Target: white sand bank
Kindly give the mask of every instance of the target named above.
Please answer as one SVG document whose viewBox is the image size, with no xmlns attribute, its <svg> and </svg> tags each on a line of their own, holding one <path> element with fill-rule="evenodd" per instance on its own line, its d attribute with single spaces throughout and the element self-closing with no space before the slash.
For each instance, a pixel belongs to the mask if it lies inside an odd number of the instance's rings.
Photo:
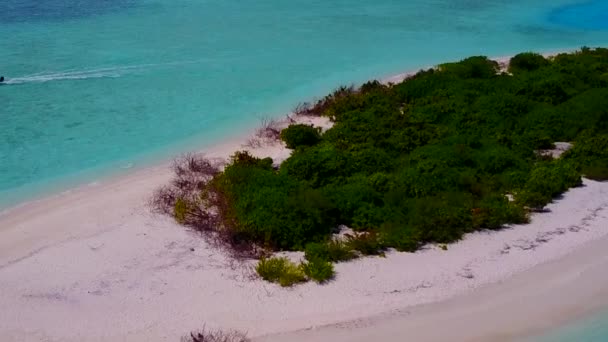
<svg viewBox="0 0 608 342">
<path fill-rule="evenodd" d="M 383 314 L 402 314 L 410 310 L 408 306 L 446 299 L 489 283 L 500 281 L 537 264 L 560 257 L 591 241 L 608 235 L 608 183 L 586 181 L 584 187 L 573 189 L 562 199 L 549 206 L 551 212 L 534 216 L 532 224 L 501 231 L 471 234 L 458 244 L 450 245 L 448 251 L 432 248 L 414 254 L 391 253 L 385 258 L 367 258 L 337 266 L 337 280 L 323 286 L 311 283 L 288 289 L 248 278 L 245 266 L 234 266 L 222 254 L 208 247 L 196 234 L 189 233 L 166 218 L 149 214 L 143 204 L 152 189 L 167 178 L 150 170 L 150 175 L 140 175 L 111 184 L 94 187 L 25 208 L 0 219 L 0 289 L 0 341 L 176 341 L 180 335 L 204 325 L 245 330 L 253 336 L 303 329 Z M 569 272 L 580 264 L 567 257 L 560 265 L 543 272 L 531 273 L 502 298 L 501 291 L 490 292 L 492 299 L 487 305 L 507 303 L 517 296 L 529 297 L 543 291 L 551 279 L 574 279 L 580 274 Z M 484 330 L 530 321 L 513 314 L 510 321 L 501 320 L 501 315 L 484 317 L 493 327 L 485 326 Z M 441 305 L 423 310 L 418 322 L 435 321 L 437 312 L 450 318 Z M 605 248 L 588 250 L 593 260 L 606 260 Z M 606 279 L 598 278 L 594 286 L 608 289 Z M 573 289 L 559 302 L 571 304 L 567 299 L 578 292 Z M 483 296 L 457 300 L 473 303 Z M 577 284 L 585 294 L 587 283 Z M 298 335 L 301 341 L 308 340 L 308 335 Z M 267 341 L 287 341 L 276 337 Z M 470 312 L 480 308 L 475 303 Z"/>
<path fill-rule="evenodd" d="M 544 332 L 608 307 L 608 255 L 606 251 L 608 236 L 591 242 L 559 259 L 539 265 L 496 284 L 489 285 L 465 295 L 432 304 L 411 307 L 393 315 L 380 315 L 364 319 L 300 331 L 257 338 L 256 342 L 276 342 L 280 341 L 301 342 L 307 341 L 358 342 L 378 341 L 389 342 L 416 341 L 457 341 L 461 342 L 484 341 L 534 341 L 528 337 Z"/>
</svg>

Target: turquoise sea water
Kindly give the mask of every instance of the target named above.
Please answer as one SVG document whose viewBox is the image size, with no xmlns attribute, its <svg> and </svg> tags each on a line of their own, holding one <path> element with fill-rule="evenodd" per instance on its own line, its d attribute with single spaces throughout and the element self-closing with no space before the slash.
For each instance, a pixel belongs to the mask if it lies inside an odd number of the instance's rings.
<svg viewBox="0 0 608 342">
<path fill-rule="evenodd" d="M 565 326 L 543 336 L 530 339 L 525 342 L 604 342 L 608 341 L 608 312 L 602 312 L 595 315 Z"/>
<path fill-rule="evenodd" d="M 545 51 L 608 44 L 608 1 L 580 2 L 569 0 L 349 0 L 318 1 L 291 0 L 1 0 L 0 5 L 0 74 L 8 78 L 7 84 L 0 87 L 0 206 L 8 206 L 67 180 L 89 181 L 105 173 L 164 158 L 183 149 L 208 145 L 230 135 L 235 135 L 256 124 L 260 116 L 285 114 L 300 101 L 322 95 L 339 85 L 397 73 L 475 54 L 502 56 L 525 50 Z"/>
<path fill-rule="evenodd" d="M 475 54 L 502 56 L 526 50 L 549 51 L 588 46 L 608 45 L 608 1 L 536 0 L 290 0 L 0 0 L 0 74 L 8 78 L 6 85 L 0 86 L 0 207 L 9 206 L 68 180 L 89 181 L 102 174 L 165 158 L 178 151 L 208 145 L 225 137 L 239 134 L 257 123 L 259 116 L 284 114 L 300 101 L 322 95 L 339 85 L 397 73 Z M 538 341 L 608 341 L 608 315 L 599 315 L 594 318 L 555 332 Z"/>
</svg>

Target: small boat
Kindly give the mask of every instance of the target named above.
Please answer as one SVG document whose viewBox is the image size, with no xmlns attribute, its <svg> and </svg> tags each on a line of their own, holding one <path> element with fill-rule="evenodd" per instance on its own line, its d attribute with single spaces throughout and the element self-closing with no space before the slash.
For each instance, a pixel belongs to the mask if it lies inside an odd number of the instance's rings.
<svg viewBox="0 0 608 342">
<path fill-rule="evenodd" d="M 5 78 L 3 77 L 5 76 L 0 76 L 0 83 L 4 83 Z"/>
</svg>

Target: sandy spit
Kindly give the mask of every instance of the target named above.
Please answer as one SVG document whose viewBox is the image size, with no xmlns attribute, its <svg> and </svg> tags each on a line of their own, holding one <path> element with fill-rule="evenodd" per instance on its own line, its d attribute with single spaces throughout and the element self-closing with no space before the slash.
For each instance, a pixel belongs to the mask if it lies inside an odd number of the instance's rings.
<svg viewBox="0 0 608 342">
<path fill-rule="evenodd" d="M 375 337 L 388 341 L 410 336 L 419 341 L 434 341 L 450 336 L 450 340 L 467 341 L 503 340 L 545 328 L 607 304 L 608 275 L 604 272 L 608 257 L 605 246 L 608 241 L 608 184 L 585 180 L 583 187 L 573 189 L 548 206 L 549 212 L 534 215 L 531 224 L 503 230 L 470 234 L 444 251 L 433 245 L 415 253 L 388 253 L 386 258 L 367 258 L 336 265 L 337 277 L 334 282 L 321 286 L 311 283 L 287 289 L 253 278 L 251 269 L 253 261 L 236 263 L 208 245 L 200 236 L 177 225 L 169 218 L 151 214 L 146 204 L 153 190 L 170 180 L 168 164 L 80 187 L 62 194 L 38 200 L 0 214 L 0 341 L 178 341 L 179 337 L 203 326 L 243 330 L 259 341 L 355 341 L 368 341 Z M 255 154 L 280 159 L 289 156 L 289 151 L 277 144 L 256 149 Z M 232 141 L 206 151 L 210 157 L 224 157 L 242 146 L 240 142 Z M 411 335 L 424 330 L 428 335 Z"/>
</svg>

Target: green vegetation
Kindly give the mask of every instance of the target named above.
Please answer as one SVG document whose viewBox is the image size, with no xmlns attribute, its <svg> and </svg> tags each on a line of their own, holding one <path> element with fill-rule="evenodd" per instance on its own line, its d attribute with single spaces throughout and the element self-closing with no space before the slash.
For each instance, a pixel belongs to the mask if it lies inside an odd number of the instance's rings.
<svg viewBox="0 0 608 342">
<path fill-rule="evenodd" d="M 281 131 L 280 135 L 281 139 L 285 142 L 287 147 L 291 149 L 295 149 L 303 147 L 312 146 L 316 144 L 321 140 L 320 129 L 310 126 L 302 124 L 294 124 Z"/>
<path fill-rule="evenodd" d="M 281 286 L 286 287 L 299 283 L 307 281 L 306 275 L 301 267 L 295 264 L 284 257 L 275 257 L 271 258 L 262 258 L 255 269 L 262 279 L 271 282 L 279 283 Z"/>
<path fill-rule="evenodd" d="M 306 245 L 305 252 L 305 258 L 308 260 L 313 260 L 318 259 L 333 262 L 349 261 L 357 257 L 357 256 L 352 248 L 344 242 L 335 240 L 329 240 L 328 242 L 322 243 L 313 242 Z"/>
<path fill-rule="evenodd" d="M 533 71 L 546 66 L 550 63 L 546 58 L 541 55 L 536 53 L 529 52 L 519 54 L 511 58 L 509 65 L 509 72 L 513 73 Z"/>
<path fill-rule="evenodd" d="M 324 133 L 306 125 L 293 125 L 283 131 L 280 136 L 294 152 L 276 171 L 270 159 L 257 159 L 244 152 L 237 152 L 223 171 L 206 171 L 208 176 L 195 185 L 196 196 L 165 190 L 163 203 L 169 203 L 164 210 L 195 229 L 217 233 L 226 246 L 251 252 L 261 250 L 306 250 L 308 277 L 322 279 L 329 271 L 323 262 L 340 262 L 362 255 L 380 255 L 388 248 L 411 252 L 430 241 L 443 244 L 458 240 L 466 233 L 484 229 L 499 229 L 505 225 L 527 222 L 529 211 L 539 210 L 569 188 L 581 184 L 581 175 L 600 180 L 608 179 L 608 50 L 583 48 L 580 52 L 547 58 L 527 52 L 513 57 L 509 74 L 499 72 L 498 64 L 483 57 L 471 57 L 457 63 L 442 64 L 438 69 L 423 70 L 403 83 L 387 86 L 373 80 L 358 88 L 342 87 L 315 104 L 299 106 L 297 113 L 329 117 L 335 125 Z M 264 279 L 286 284 L 301 281 L 305 276 L 300 268 L 284 261 L 261 260 L 258 270 Z M 555 161 L 539 155 L 536 150 L 549 148 L 557 141 L 573 142 L 574 148 Z M 330 241 L 331 232 L 339 225 L 351 227 L 357 234 L 341 242 Z M 175 198 L 190 198 L 187 205 Z M 283 273 L 289 274 L 288 279 L 280 280 Z"/>
<path fill-rule="evenodd" d="M 174 217 L 177 222 L 181 224 L 185 223 L 187 219 L 186 218 L 188 214 L 189 203 L 185 200 L 181 198 L 177 198 L 177 199 L 174 206 Z"/>
<path fill-rule="evenodd" d="M 329 261 L 323 260 L 317 258 L 307 262 L 302 263 L 301 267 L 306 276 L 318 283 L 323 283 L 332 279 L 335 274 L 333 266 Z"/>
<path fill-rule="evenodd" d="M 596 180 L 608 180 L 608 134 L 594 134 L 591 132 L 585 132 L 571 151 L 567 152 L 569 156 L 574 159 L 579 160 L 582 167 L 582 173 L 588 178 Z M 608 107 L 604 111 L 604 116 L 602 119 L 604 126 L 603 130 L 606 131 L 605 125 L 608 125 Z"/>
</svg>

